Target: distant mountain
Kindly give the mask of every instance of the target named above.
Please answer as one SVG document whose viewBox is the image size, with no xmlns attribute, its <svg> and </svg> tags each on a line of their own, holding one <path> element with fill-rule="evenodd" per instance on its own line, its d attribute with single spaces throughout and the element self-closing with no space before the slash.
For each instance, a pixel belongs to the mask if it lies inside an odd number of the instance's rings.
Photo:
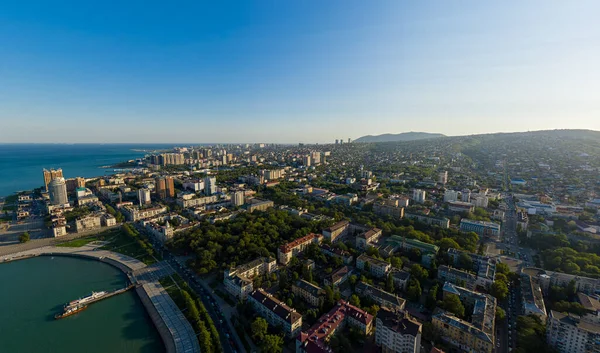
<svg viewBox="0 0 600 353">
<path fill-rule="evenodd" d="M 409 141 L 438 138 L 446 136 L 438 133 L 414 132 L 406 132 L 404 133 L 394 134 L 370 135 L 364 136 L 357 139 L 353 142 L 388 142 Z"/>
</svg>

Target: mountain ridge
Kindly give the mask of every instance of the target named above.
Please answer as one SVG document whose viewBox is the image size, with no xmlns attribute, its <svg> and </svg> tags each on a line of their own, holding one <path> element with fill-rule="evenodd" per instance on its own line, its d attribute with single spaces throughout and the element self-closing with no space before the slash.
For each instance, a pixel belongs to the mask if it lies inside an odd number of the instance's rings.
<svg viewBox="0 0 600 353">
<path fill-rule="evenodd" d="M 375 142 L 387 142 L 410 141 L 446 137 L 445 135 L 438 133 L 416 132 L 412 131 L 410 132 L 406 132 L 395 134 L 388 133 L 379 135 L 368 135 L 360 137 L 353 142 L 362 142 L 366 143 Z"/>
</svg>

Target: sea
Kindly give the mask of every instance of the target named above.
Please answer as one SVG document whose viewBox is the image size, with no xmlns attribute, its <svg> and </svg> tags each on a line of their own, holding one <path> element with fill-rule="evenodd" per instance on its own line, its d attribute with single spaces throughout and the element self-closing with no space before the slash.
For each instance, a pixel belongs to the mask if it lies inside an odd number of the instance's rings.
<svg viewBox="0 0 600 353">
<path fill-rule="evenodd" d="M 92 304 L 85 310 L 66 318 L 55 320 L 54 315 L 61 312 L 63 304 L 87 295 L 94 291 L 109 291 L 124 287 L 127 278 L 121 271 L 105 263 L 80 258 L 41 256 L 29 259 L 0 264 L 0 336 L 0 352 L 21 353 L 164 353 L 165 349 L 160 336 L 135 291 L 129 291 Z"/>
<path fill-rule="evenodd" d="M 171 149 L 174 144 L 0 144 L 0 196 L 7 196 L 19 191 L 28 190 L 43 186 L 43 169 L 62 168 L 65 178 L 82 177 L 88 178 L 113 173 L 112 169 L 100 168 L 125 161 L 143 157 L 153 151 Z"/>
</svg>

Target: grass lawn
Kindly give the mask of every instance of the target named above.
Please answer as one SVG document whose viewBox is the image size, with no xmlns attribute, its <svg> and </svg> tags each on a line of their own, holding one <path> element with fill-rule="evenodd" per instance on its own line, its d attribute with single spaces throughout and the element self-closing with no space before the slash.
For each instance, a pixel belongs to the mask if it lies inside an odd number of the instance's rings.
<svg viewBox="0 0 600 353">
<path fill-rule="evenodd" d="M 92 237 L 88 238 L 76 239 L 59 244 L 55 246 L 62 247 L 81 247 L 91 242 L 99 240 L 97 237 Z"/>
<path fill-rule="evenodd" d="M 138 244 L 136 240 L 126 236 L 120 228 L 106 232 L 110 234 L 103 235 L 103 240 L 111 242 L 100 248 L 102 249 L 116 252 L 133 257 L 143 262 L 148 265 L 155 263 L 156 261 L 153 257 L 148 255 L 146 251 Z"/>
</svg>

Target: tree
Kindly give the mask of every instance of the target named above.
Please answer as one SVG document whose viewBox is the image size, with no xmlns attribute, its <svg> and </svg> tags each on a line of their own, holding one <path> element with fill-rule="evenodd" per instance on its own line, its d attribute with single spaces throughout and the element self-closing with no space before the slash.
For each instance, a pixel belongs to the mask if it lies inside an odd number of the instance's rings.
<svg viewBox="0 0 600 353">
<path fill-rule="evenodd" d="M 261 351 L 267 353 L 281 353 L 283 348 L 283 338 L 277 335 L 265 335 L 260 345 L 261 347 Z"/>
<path fill-rule="evenodd" d="M 416 262 L 421 261 L 421 252 L 420 250 L 416 248 L 412 248 L 409 252 L 408 256 L 410 260 L 414 261 Z"/>
<path fill-rule="evenodd" d="M 287 288 L 289 283 L 288 278 L 288 274 L 286 270 L 285 269 L 279 272 L 279 285 L 280 289 L 284 289 Z"/>
<path fill-rule="evenodd" d="M 443 305 L 444 309 L 448 311 L 453 313 L 459 317 L 464 317 L 465 311 L 464 305 L 462 303 L 457 295 L 453 294 L 446 294 L 444 297 L 443 301 Z"/>
<path fill-rule="evenodd" d="M 570 297 L 570 298 L 574 298 L 576 294 L 577 290 L 576 283 L 574 280 L 571 280 L 568 285 L 566 289 L 566 295 Z"/>
<path fill-rule="evenodd" d="M 494 281 L 490 288 L 490 294 L 496 298 L 501 301 L 505 300 L 508 294 L 509 290 L 505 282 L 500 280 L 495 280 L 497 281 Z"/>
<path fill-rule="evenodd" d="M 454 239 L 450 238 L 444 238 L 435 243 L 440 247 L 440 251 L 442 252 L 446 251 L 450 248 L 458 249 L 462 248 L 460 246 Z"/>
<path fill-rule="evenodd" d="M 466 253 L 462 253 L 459 255 L 458 262 L 458 266 L 464 269 L 472 270 L 473 266 L 473 261 L 470 255 Z"/>
<path fill-rule="evenodd" d="M 390 258 L 390 263 L 394 268 L 401 269 L 403 265 L 402 259 L 399 257 L 394 256 Z"/>
<path fill-rule="evenodd" d="M 498 273 L 506 275 L 511 272 L 509 266 L 504 263 L 498 263 L 496 266 L 496 271 L 497 275 Z"/>
<path fill-rule="evenodd" d="M 357 307 L 360 307 L 360 301 L 359 297 L 355 294 L 352 294 L 349 301 L 351 305 L 353 305 Z"/>
<path fill-rule="evenodd" d="M 439 285 L 436 283 L 435 285 L 430 288 L 428 295 L 426 299 L 426 305 L 428 309 L 432 310 L 435 308 L 437 300 L 437 294 L 439 289 Z"/>
<path fill-rule="evenodd" d="M 251 335 L 254 341 L 258 342 L 262 341 L 265 337 L 267 333 L 268 328 L 268 324 L 266 320 L 261 317 L 258 317 L 252 322 L 251 327 Z"/>
<path fill-rule="evenodd" d="M 19 239 L 20 243 L 25 243 L 29 241 L 30 239 L 30 234 L 27 232 L 25 232 L 19 236 Z"/>
<path fill-rule="evenodd" d="M 496 309 L 495 315 L 497 322 L 500 321 L 504 321 L 506 317 L 506 314 L 504 310 L 499 306 L 497 306 Z"/>
<path fill-rule="evenodd" d="M 419 281 L 415 280 L 411 280 L 411 281 L 407 289 L 407 294 L 410 300 L 413 301 L 419 301 L 422 291 L 421 286 Z"/>
<path fill-rule="evenodd" d="M 421 281 L 426 278 L 428 277 L 428 271 L 418 264 L 414 264 L 411 268 L 411 274 L 416 280 Z"/>
<path fill-rule="evenodd" d="M 393 292 L 394 288 L 394 281 L 393 277 L 391 273 L 389 273 L 386 280 L 386 285 L 385 287 L 386 291 L 391 292 Z"/>
</svg>

